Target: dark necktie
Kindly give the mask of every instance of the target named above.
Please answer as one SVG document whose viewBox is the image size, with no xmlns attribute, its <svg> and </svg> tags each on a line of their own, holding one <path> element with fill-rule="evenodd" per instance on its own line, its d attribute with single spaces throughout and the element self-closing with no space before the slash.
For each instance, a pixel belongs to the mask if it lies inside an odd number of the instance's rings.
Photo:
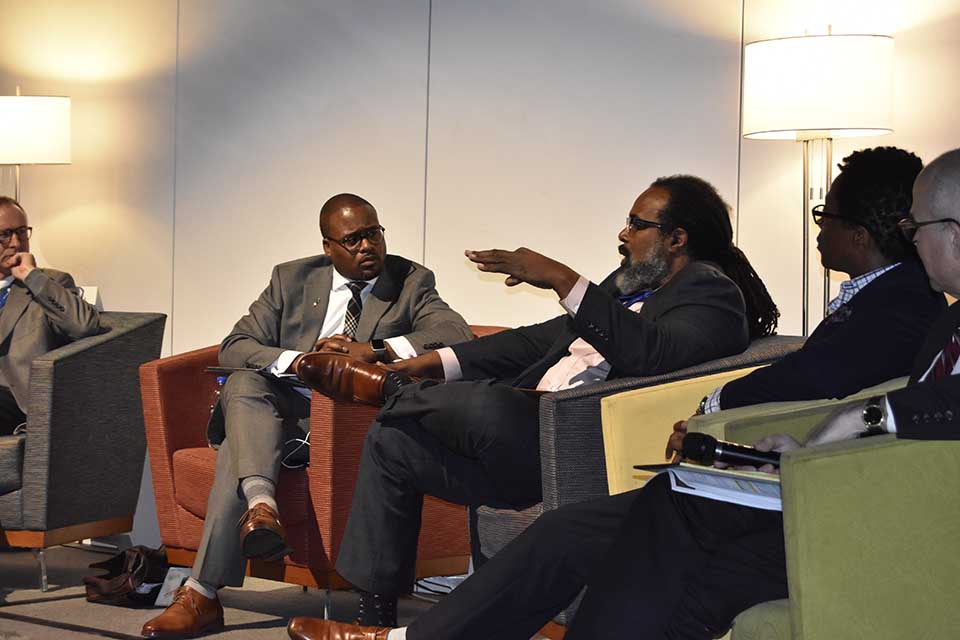
<svg viewBox="0 0 960 640">
<path fill-rule="evenodd" d="M 960 338 L 955 331 L 951 336 L 950 340 L 938 356 L 934 364 L 932 374 L 932 379 L 937 380 L 947 376 L 952 375 L 954 368 L 960 356 Z"/>
<path fill-rule="evenodd" d="M 343 334 L 351 338 L 355 338 L 360 316 L 362 309 L 362 302 L 360 294 L 367 284 L 365 281 L 351 281 L 346 284 L 350 290 L 352 295 L 351 299 L 348 303 L 344 321 Z"/>
<path fill-rule="evenodd" d="M 8 296 L 10 292 L 10 288 L 9 286 L 0 291 L 0 310 L 2 310 L 6 303 Z"/>
<path fill-rule="evenodd" d="M 652 289 L 644 289 L 644 290 L 631 294 L 623 294 L 616 297 L 625 307 L 629 307 L 638 302 L 644 301 L 652 295 L 653 291 Z"/>
</svg>

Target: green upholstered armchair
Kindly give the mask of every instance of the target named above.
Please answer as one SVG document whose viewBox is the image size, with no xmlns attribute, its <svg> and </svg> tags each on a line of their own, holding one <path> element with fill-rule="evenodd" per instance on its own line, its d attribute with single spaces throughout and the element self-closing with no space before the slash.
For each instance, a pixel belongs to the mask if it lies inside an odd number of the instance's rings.
<svg viewBox="0 0 960 640">
<path fill-rule="evenodd" d="M 889 435 L 790 452 L 782 460 L 782 484 L 789 599 L 760 604 L 742 613 L 734 622 L 732 640 L 779 640 L 943 638 L 960 636 L 960 611 L 955 602 L 960 581 L 960 442 L 904 441 Z M 691 420 L 690 427 L 733 441 L 750 442 L 770 433 L 785 432 L 801 438 L 837 405 L 852 401 L 848 400 L 805 403 L 789 408 L 783 403 L 723 412 Z M 863 398 L 882 390 L 875 388 L 856 395 Z M 881 386 L 885 388 L 901 386 L 903 379 Z"/>
</svg>

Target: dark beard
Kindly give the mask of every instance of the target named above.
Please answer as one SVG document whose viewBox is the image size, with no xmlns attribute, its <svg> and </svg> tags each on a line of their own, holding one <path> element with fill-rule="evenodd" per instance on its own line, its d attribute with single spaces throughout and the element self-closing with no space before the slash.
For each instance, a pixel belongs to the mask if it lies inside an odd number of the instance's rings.
<svg viewBox="0 0 960 640">
<path fill-rule="evenodd" d="M 638 262 L 624 266 L 617 275 L 614 282 L 622 295 L 630 295 L 646 289 L 655 289 L 660 285 L 669 272 L 669 268 L 663 251 L 654 250 L 653 254 Z"/>
</svg>

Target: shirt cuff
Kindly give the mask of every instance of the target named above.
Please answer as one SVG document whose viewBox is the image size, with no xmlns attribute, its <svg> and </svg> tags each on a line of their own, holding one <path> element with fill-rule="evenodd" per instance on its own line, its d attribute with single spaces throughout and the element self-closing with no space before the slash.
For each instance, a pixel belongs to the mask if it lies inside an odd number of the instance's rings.
<svg viewBox="0 0 960 640">
<path fill-rule="evenodd" d="M 415 349 L 408 339 L 404 336 L 397 336 L 399 337 L 388 338 L 383 341 L 388 344 L 398 359 L 403 360 L 415 357 L 417 354 Z"/>
<path fill-rule="evenodd" d="M 884 427 L 887 433 L 897 434 L 896 422 L 889 401 L 885 395 L 884 400 L 884 404 L 885 416 L 886 418 Z"/>
<path fill-rule="evenodd" d="M 287 370 L 291 364 L 302 352 L 291 350 L 283 351 L 278 358 L 266 368 L 269 373 L 276 376 L 287 372 Z"/>
<path fill-rule="evenodd" d="M 444 347 L 436 351 L 441 360 L 445 381 L 449 382 L 459 380 L 463 378 L 462 370 L 458 359 L 452 348 L 448 347 Z"/>
<path fill-rule="evenodd" d="M 582 276 L 578 280 L 566 297 L 560 301 L 561 306 L 566 310 L 571 317 L 575 317 L 578 311 L 589 285 L 589 280 Z"/>
<path fill-rule="evenodd" d="M 720 398 L 723 386 L 720 386 L 708 395 L 704 404 L 704 413 L 708 414 L 717 412 L 721 410 L 720 402 Z"/>
</svg>

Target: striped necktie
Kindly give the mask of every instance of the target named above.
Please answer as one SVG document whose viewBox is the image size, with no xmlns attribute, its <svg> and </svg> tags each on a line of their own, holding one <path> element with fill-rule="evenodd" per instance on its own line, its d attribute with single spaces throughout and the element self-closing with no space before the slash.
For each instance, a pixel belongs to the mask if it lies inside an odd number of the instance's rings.
<svg viewBox="0 0 960 640">
<path fill-rule="evenodd" d="M 0 291 L 0 310 L 2 310 L 6 303 L 8 296 L 10 292 L 10 288 L 9 286 Z"/>
<path fill-rule="evenodd" d="M 355 338 L 360 316 L 362 309 L 361 291 L 367 286 L 367 282 L 363 281 L 349 281 L 346 286 L 351 290 L 352 297 L 348 303 L 344 321 L 343 334 L 351 338 Z"/>
<path fill-rule="evenodd" d="M 953 374 L 954 368 L 960 356 L 960 338 L 955 331 L 951 336 L 950 340 L 938 356 L 934 364 L 932 374 L 932 379 L 937 380 Z"/>
</svg>

